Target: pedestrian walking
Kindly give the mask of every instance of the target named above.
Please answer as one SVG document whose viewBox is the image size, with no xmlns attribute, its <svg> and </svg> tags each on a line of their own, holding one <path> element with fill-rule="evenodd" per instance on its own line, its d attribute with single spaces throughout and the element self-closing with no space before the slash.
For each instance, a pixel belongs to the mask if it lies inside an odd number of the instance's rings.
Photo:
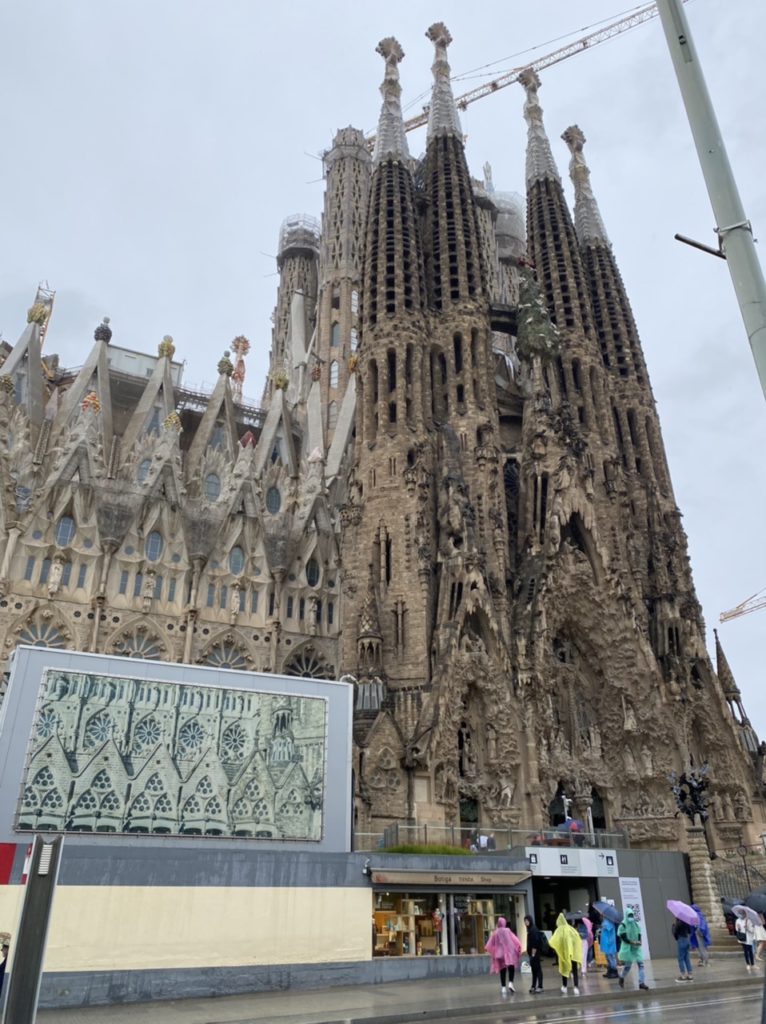
<svg viewBox="0 0 766 1024">
<path fill-rule="evenodd" d="M 592 929 L 589 921 L 583 915 L 574 922 L 574 927 L 580 937 L 582 946 L 582 972 L 583 978 L 587 973 L 587 965 L 589 949 L 592 942 Z"/>
<path fill-rule="evenodd" d="M 742 948 L 747 971 L 751 972 L 755 964 L 754 957 L 755 926 L 748 916 L 741 912 L 735 921 L 735 935 Z"/>
<path fill-rule="evenodd" d="M 639 989 L 649 990 L 645 980 L 645 971 L 642 947 L 642 935 L 640 926 L 632 908 L 628 907 L 625 912 L 624 919 L 617 929 L 617 935 L 620 940 L 619 958 L 623 965 L 622 973 L 618 975 L 620 988 L 624 988 L 625 979 L 630 972 L 633 964 L 637 964 L 638 970 Z"/>
<path fill-rule="evenodd" d="M 497 926 L 490 936 L 485 945 L 485 951 L 491 956 L 490 973 L 500 975 L 501 989 L 501 995 L 507 995 L 509 991 L 515 994 L 514 980 L 516 968 L 519 964 L 522 949 L 520 940 L 508 926 L 505 917 L 498 917 Z"/>
<path fill-rule="evenodd" d="M 542 931 L 538 929 L 532 917 L 526 914 L 524 921 L 527 931 L 527 950 L 532 976 L 532 986 L 529 994 L 539 994 L 543 992 L 543 982 L 542 959 L 548 949 L 548 940 Z"/>
<path fill-rule="evenodd" d="M 763 961 L 766 957 L 766 927 L 764 927 L 764 918 L 763 914 L 759 914 L 759 919 L 758 923 L 754 923 L 754 928 L 755 932 L 754 937 L 754 956 L 757 961 Z"/>
<path fill-rule="evenodd" d="M 617 966 L 617 931 L 614 922 L 604 918 L 600 926 L 599 945 L 607 960 L 607 970 L 604 976 L 609 979 L 614 979 L 619 977 Z"/>
<path fill-rule="evenodd" d="M 675 980 L 679 982 L 692 981 L 693 977 L 690 953 L 692 926 L 684 921 L 676 919 L 672 927 L 672 933 L 677 945 L 677 957 L 679 968 L 679 977 Z"/>
<path fill-rule="evenodd" d="M 697 950 L 698 956 L 698 966 L 703 966 L 707 967 L 709 964 L 709 955 L 708 948 L 712 943 L 708 922 L 703 912 L 696 903 L 691 906 L 697 913 L 699 920 L 698 925 L 692 929 L 692 933 L 690 939 L 691 948 Z"/>
<path fill-rule="evenodd" d="M 564 913 L 559 913 L 556 922 L 556 926 L 549 943 L 556 953 L 558 960 L 558 967 L 562 980 L 561 990 L 562 994 L 566 994 L 568 989 L 568 980 L 571 973 L 573 981 L 573 992 L 575 996 L 580 996 L 579 985 L 578 967 L 582 964 L 583 949 L 582 942 L 578 933 L 568 922 Z"/>
</svg>

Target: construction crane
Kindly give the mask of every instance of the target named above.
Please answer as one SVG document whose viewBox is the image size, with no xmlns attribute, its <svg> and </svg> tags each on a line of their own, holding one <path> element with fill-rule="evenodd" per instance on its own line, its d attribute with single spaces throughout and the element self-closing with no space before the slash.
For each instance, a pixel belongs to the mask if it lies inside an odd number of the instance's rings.
<svg viewBox="0 0 766 1024">
<path fill-rule="evenodd" d="M 469 105 L 518 81 L 519 75 L 522 71 L 531 68 L 538 72 L 611 39 L 618 35 L 657 17 L 658 9 L 654 2 L 636 9 L 628 15 L 614 21 L 594 32 L 577 39 L 571 43 L 520 67 L 508 71 L 472 90 L 456 97 L 455 102 L 460 110 L 465 111 Z M 426 105 L 421 113 L 404 122 L 405 131 L 410 132 L 428 123 L 430 105 Z M 368 149 L 372 150 L 374 146 L 375 136 L 371 135 L 367 140 Z M 688 0 L 681 0 L 686 4 Z"/>
<path fill-rule="evenodd" d="M 723 623 L 760 609 L 766 608 L 766 587 L 741 603 L 732 609 L 721 613 L 719 617 L 720 622 Z"/>
</svg>

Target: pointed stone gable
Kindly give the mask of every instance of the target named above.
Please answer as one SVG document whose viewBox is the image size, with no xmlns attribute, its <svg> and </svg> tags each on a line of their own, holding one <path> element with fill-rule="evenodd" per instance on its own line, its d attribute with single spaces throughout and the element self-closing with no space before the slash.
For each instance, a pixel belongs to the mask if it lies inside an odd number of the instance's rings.
<svg viewBox="0 0 766 1024">
<path fill-rule="evenodd" d="M 83 402 L 90 395 L 95 395 L 98 402 L 99 432 L 106 459 L 111 451 L 113 435 L 111 391 L 108 361 L 108 346 L 112 336 L 108 318 L 104 320 L 94 333 L 94 345 L 73 383 L 67 392 L 57 412 L 51 432 L 51 445 L 58 443 L 59 439 L 68 429 L 77 417 Z"/>
<path fill-rule="evenodd" d="M 175 412 L 174 390 L 171 373 L 171 361 L 175 350 L 170 337 L 166 335 L 159 347 L 159 357 L 150 378 L 123 434 L 120 447 L 123 458 L 129 457 L 140 438 L 149 432 L 156 436 L 160 435 L 165 420 Z"/>
</svg>

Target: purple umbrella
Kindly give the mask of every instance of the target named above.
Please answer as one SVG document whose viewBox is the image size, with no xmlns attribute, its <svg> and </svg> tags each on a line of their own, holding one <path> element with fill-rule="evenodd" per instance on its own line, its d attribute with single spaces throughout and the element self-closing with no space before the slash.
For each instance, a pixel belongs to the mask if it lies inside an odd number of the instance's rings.
<svg viewBox="0 0 766 1024">
<path fill-rule="evenodd" d="M 761 925 L 762 922 L 760 914 L 750 907 L 740 904 L 733 906 L 733 912 L 741 917 L 744 916 L 754 925 Z"/>
<path fill-rule="evenodd" d="M 677 900 L 667 900 L 666 905 L 667 909 L 679 920 L 691 926 L 696 926 L 700 923 L 697 913 L 693 908 L 681 901 Z"/>
</svg>

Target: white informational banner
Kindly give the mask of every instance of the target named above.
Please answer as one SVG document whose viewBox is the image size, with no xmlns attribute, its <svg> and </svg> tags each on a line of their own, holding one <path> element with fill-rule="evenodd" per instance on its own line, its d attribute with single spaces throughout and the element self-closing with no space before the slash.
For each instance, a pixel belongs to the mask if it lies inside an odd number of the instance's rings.
<svg viewBox="0 0 766 1024">
<path fill-rule="evenodd" d="M 606 877 L 617 877 L 618 871 L 616 850 L 604 850 L 582 849 L 568 846 L 564 848 L 556 847 L 525 847 L 525 853 L 533 875 L 562 877 L 567 876 L 591 878 Z"/>
<path fill-rule="evenodd" d="M 651 957 L 643 905 L 640 879 L 637 877 L 619 877 L 620 894 L 623 912 L 631 908 L 641 929 L 644 960 L 649 961 Z"/>
</svg>

